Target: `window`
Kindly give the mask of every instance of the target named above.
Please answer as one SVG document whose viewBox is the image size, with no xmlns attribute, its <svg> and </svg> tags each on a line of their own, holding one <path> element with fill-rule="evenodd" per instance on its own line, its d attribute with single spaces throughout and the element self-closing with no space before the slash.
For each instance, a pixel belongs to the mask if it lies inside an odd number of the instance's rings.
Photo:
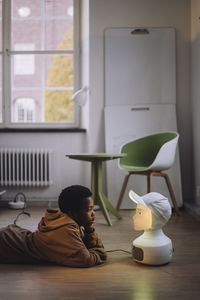
<svg viewBox="0 0 200 300">
<path fill-rule="evenodd" d="M 0 65 L 3 71 L 0 75 L 0 127 L 48 127 L 73 127 L 78 125 L 78 115 L 77 108 L 73 102 L 72 97 L 74 90 L 78 88 L 78 60 L 79 56 L 78 35 L 78 0 L 0 0 L 0 25 L 3 30 L 2 37 L 0 33 Z"/>
</svg>

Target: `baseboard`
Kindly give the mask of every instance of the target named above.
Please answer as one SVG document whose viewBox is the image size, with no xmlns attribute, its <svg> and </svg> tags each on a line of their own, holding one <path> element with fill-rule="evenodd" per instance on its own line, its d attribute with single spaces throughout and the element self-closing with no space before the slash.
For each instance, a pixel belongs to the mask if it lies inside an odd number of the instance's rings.
<svg viewBox="0 0 200 300">
<path fill-rule="evenodd" d="M 49 201 L 51 200 L 29 200 L 31 201 L 27 201 L 27 207 L 44 207 L 51 208 L 58 207 L 58 202 L 55 200 Z M 8 207 L 8 202 L 10 201 L 6 200 L 0 200 L 0 207 Z"/>
</svg>

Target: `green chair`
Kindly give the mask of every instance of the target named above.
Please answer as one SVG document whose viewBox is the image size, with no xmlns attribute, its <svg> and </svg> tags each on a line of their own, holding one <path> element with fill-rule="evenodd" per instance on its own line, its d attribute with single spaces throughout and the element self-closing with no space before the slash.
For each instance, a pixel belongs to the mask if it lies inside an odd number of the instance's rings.
<svg viewBox="0 0 200 300">
<path fill-rule="evenodd" d="M 127 156 L 120 158 L 119 167 L 128 171 L 128 173 L 125 177 L 119 197 L 117 205 L 117 210 L 119 211 L 129 178 L 132 175 L 147 175 L 147 191 L 148 193 L 152 191 L 152 176 L 159 176 L 164 177 L 168 188 L 175 211 L 179 216 L 179 210 L 169 177 L 166 173 L 161 172 L 168 169 L 173 165 L 175 158 L 177 143 L 180 135 L 176 132 L 164 132 L 150 135 L 137 139 L 125 144 L 121 148 L 121 153 L 126 153 Z"/>
</svg>

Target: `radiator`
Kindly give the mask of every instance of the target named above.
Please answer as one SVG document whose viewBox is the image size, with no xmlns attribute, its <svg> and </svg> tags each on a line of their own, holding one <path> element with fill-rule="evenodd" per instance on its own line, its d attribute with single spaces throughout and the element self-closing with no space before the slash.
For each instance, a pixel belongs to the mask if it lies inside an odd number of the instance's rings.
<svg viewBox="0 0 200 300">
<path fill-rule="evenodd" d="M 22 186 L 43 187 L 48 186 L 52 184 L 51 175 L 51 150 L 43 149 L 37 149 L 9 148 L 0 148 L 0 186 Z"/>
</svg>

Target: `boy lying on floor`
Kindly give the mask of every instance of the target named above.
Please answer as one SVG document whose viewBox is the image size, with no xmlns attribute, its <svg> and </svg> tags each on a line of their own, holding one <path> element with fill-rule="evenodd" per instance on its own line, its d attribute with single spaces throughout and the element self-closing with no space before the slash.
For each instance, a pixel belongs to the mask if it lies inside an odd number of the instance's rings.
<svg viewBox="0 0 200 300">
<path fill-rule="evenodd" d="M 106 259 L 106 254 L 101 240 L 95 231 L 94 226 L 95 215 L 93 209 L 93 204 L 92 193 L 88 188 L 78 185 L 73 185 L 64 189 L 61 193 L 58 200 L 59 207 L 58 211 L 48 209 L 38 225 L 38 229 L 34 232 L 27 230 L 15 225 L 10 225 L 5 228 L 0 229 L 0 263 L 51 263 L 73 267 L 89 267 L 103 263 Z"/>
</svg>

